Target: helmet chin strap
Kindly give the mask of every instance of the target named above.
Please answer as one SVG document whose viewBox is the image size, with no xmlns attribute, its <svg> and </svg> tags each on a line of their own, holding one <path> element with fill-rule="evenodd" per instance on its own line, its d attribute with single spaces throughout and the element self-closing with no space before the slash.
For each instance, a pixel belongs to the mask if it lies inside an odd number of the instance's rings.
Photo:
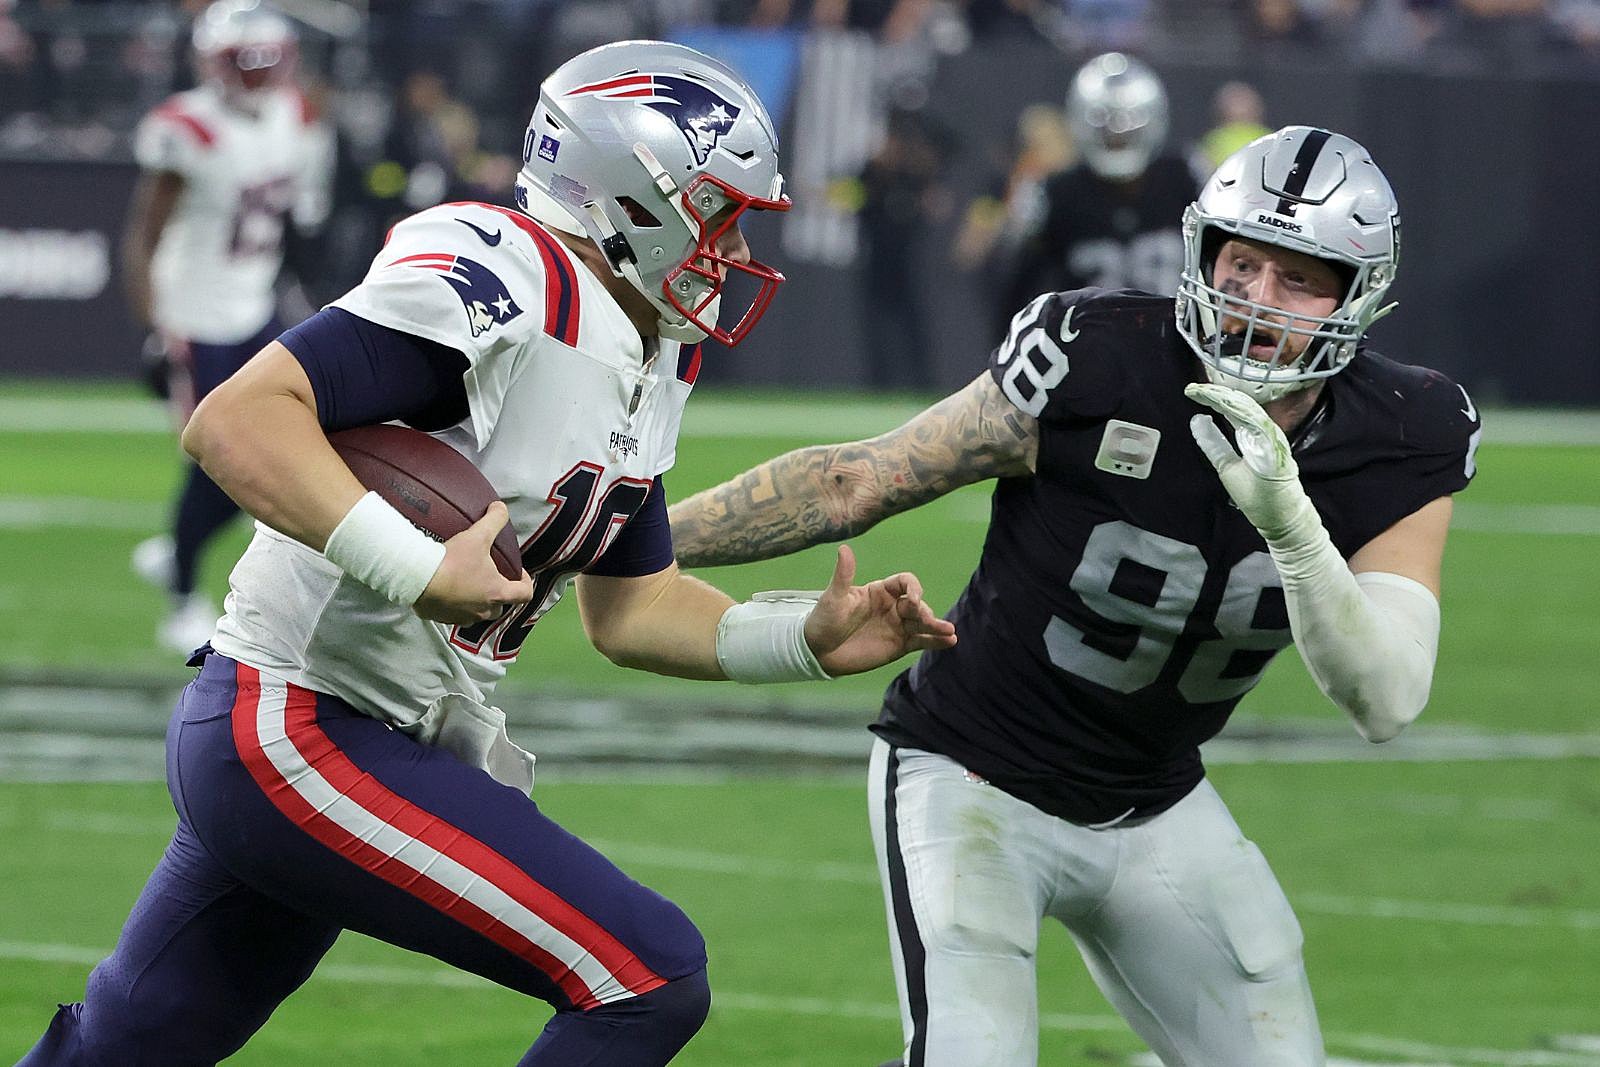
<svg viewBox="0 0 1600 1067">
<path fill-rule="evenodd" d="M 614 274 L 625 279 L 648 300 L 658 313 L 659 320 L 658 333 L 664 338 L 686 343 L 697 343 L 708 335 L 674 308 L 661 295 L 651 292 L 638 270 L 634 252 L 597 203 L 592 201 L 584 205 L 593 226 L 591 233 L 599 233 L 599 244 Z M 720 295 L 706 306 L 715 318 Z"/>
<path fill-rule="evenodd" d="M 572 209 L 556 200 L 533 182 L 524 178 L 519 181 L 525 191 L 526 213 L 541 223 L 569 234 L 595 240 L 613 273 L 626 280 L 647 299 L 659 315 L 659 336 L 684 343 L 697 343 L 709 335 L 695 324 L 657 292 L 653 292 L 638 271 L 636 252 L 608 218 L 597 201 L 586 202 L 581 208 L 588 217 L 588 225 L 579 222 Z M 638 143 L 634 150 L 635 157 L 645 167 L 653 182 L 692 232 L 697 232 L 699 224 L 680 203 L 676 185 L 647 146 Z M 720 292 L 701 309 L 700 317 L 715 322 L 720 308 Z"/>
<path fill-rule="evenodd" d="M 661 336 L 684 343 L 697 343 L 705 339 L 709 334 L 681 315 L 676 313 L 671 321 L 663 315 L 659 329 Z M 711 299 L 701 311 L 700 318 L 716 323 L 720 310 L 720 294 Z"/>
</svg>

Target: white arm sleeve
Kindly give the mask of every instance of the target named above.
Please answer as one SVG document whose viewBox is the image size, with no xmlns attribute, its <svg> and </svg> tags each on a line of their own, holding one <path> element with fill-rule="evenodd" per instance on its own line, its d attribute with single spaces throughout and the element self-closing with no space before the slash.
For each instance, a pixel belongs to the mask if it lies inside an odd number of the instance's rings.
<svg viewBox="0 0 1600 1067">
<path fill-rule="evenodd" d="M 1420 715 L 1429 697 L 1440 631 L 1440 610 L 1437 598 L 1427 587 L 1405 576 L 1382 572 L 1352 573 L 1318 520 L 1312 530 L 1302 527 L 1294 545 L 1268 545 L 1282 578 L 1292 633 L 1303 661 L 1322 692 L 1350 716 L 1362 737 L 1376 744 L 1393 739 Z"/>
</svg>

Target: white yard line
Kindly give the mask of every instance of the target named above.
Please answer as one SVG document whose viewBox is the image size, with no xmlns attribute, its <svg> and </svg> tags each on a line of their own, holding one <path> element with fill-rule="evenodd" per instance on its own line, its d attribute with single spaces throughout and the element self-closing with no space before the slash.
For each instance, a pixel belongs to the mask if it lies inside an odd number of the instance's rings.
<svg viewBox="0 0 1600 1067">
<path fill-rule="evenodd" d="M 6 731 L 0 750 L 0 781 L 21 782 L 146 782 L 163 780 L 165 773 L 165 745 L 158 737 L 99 737 L 76 734 L 24 733 Z"/>
<path fill-rule="evenodd" d="M 881 432 L 897 425 L 926 406 L 924 402 L 883 400 L 863 396 L 820 395 L 813 401 L 736 399 L 732 397 L 704 396 L 695 398 L 688 408 L 682 434 L 688 438 L 789 436 L 802 439 L 839 440 Z M 158 403 L 138 397 L 33 398 L 0 396 L 0 432 L 63 433 L 169 434 L 174 432 L 166 409 Z"/>
<path fill-rule="evenodd" d="M 0 496 L 0 529 L 27 530 L 58 527 L 111 530 L 154 531 L 164 527 L 170 519 L 171 504 L 166 502 L 120 501 L 83 497 Z"/>
<path fill-rule="evenodd" d="M 1526 800 L 1424 795 L 1404 795 L 1369 798 L 1364 803 L 1413 815 L 1459 818 L 1464 816 L 1511 821 L 1560 822 L 1562 817 L 1555 803 L 1540 799 Z M 740 856 L 672 849 L 652 845 L 591 841 L 600 850 L 617 856 L 626 851 L 630 862 L 660 864 L 706 873 L 765 874 L 780 878 L 795 877 L 795 865 L 786 863 L 764 872 L 765 863 Z M 56 809 L 37 821 L 52 829 L 113 835 L 168 835 L 173 829 L 173 816 L 143 817 L 111 812 L 77 812 Z M 877 879 L 870 869 L 857 865 L 824 863 L 809 866 L 799 877 L 812 881 L 875 884 Z M 0 811 L 0 827 L 18 825 L 19 818 L 16 812 Z"/>
<path fill-rule="evenodd" d="M 1294 908 L 1302 912 L 1360 918 L 1391 919 L 1448 924 L 1516 928 L 1557 928 L 1588 932 L 1600 930 L 1600 910 L 1540 908 L 1353 897 L 1313 892 L 1298 892 L 1293 899 Z"/>
<path fill-rule="evenodd" d="M 1353 1050 L 1392 1057 L 1422 1058 L 1443 1060 L 1450 1064 L 1482 1064 L 1491 1067 L 1600 1067 L 1600 1061 L 1595 1056 L 1554 1050 L 1523 1050 L 1517 1051 L 1464 1047 L 1445 1046 L 1367 1034 L 1327 1034 L 1327 1041 Z"/>
<path fill-rule="evenodd" d="M 0 398 L 0 431 L 31 433 L 76 433 L 95 432 L 124 434 L 173 433 L 172 422 L 164 406 L 152 399 L 93 397 L 70 398 L 6 396 Z"/>
<path fill-rule="evenodd" d="M 54 705 L 13 706 L 0 692 L 0 781 L 39 782 L 133 782 L 162 780 L 166 770 L 160 732 L 165 706 L 148 721 L 134 708 L 112 730 L 99 729 L 105 717 L 78 715 L 64 699 L 53 723 L 40 720 Z M 1219 737 L 1202 747 L 1209 766 L 1275 764 L 1344 764 L 1362 762 L 1453 763 L 1600 759 L 1600 735 L 1506 735 L 1417 730 L 1400 742 L 1374 747 L 1358 740 L 1315 736 Z M 620 743 L 603 731 L 540 731 L 538 727 L 516 722 L 512 730 L 539 737 L 538 749 L 548 768 L 540 773 L 546 782 L 632 782 L 705 784 L 729 780 L 728 766 L 706 763 L 701 734 L 714 733 L 709 727 L 656 738 L 648 748 L 649 765 L 637 765 L 638 746 Z M 761 758 L 763 768 L 779 772 L 783 760 L 798 753 L 829 761 L 831 780 L 855 781 L 865 765 L 867 742 L 846 727 L 790 727 L 771 722 L 759 734 L 753 725 L 730 751 Z M 1417 815 L 1473 814 L 1486 818 L 1532 822 L 1560 822 L 1561 812 L 1539 800 L 1460 801 L 1402 794 L 1390 806 Z"/>
<path fill-rule="evenodd" d="M 1577 504 L 1539 505 L 1479 504 L 1465 498 L 1456 502 L 1451 521 L 1452 530 L 1521 535 L 1563 535 L 1600 536 L 1600 505 Z"/>
<path fill-rule="evenodd" d="M 1551 928 L 1587 932 L 1600 930 L 1600 910 L 1572 909 L 1389 899 L 1315 892 L 1296 892 L 1292 902 L 1301 913 L 1356 918 L 1522 929 Z M 879 882 L 876 868 L 870 864 L 840 862 L 808 863 L 598 838 L 586 838 L 591 845 L 625 868 L 640 867 L 786 882 L 827 883 L 874 886 Z M 122 815 L 114 812 L 56 810 L 40 821 L 53 831 L 163 838 L 171 833 L 173 821 L 166 818 Z M 0 827 L 19 827 L 24 820 L 12 813 L 0 814 Z"/>
<path fill-rule="evenodd" d="M 1363 1033 L 1330 1033 L 1325 1036 L 1330 1046 L 1392 1057 L 1406 1057 L 1409 1062 L 1381 1061 L 1388 1067 L 1454 1067 L 1461 1064 L 1481 1064 L 1499 1067 L 1600 1067 L 1600 1060 L 1582 1044 L 1570 1050 L 1526 1051 L 1446 1046 Z M 828 1019 L 848 1018 L 893 1023 L 900 1016 L 892 1005 L 829 1000 L 824 998 L 783 996 L 715 989 L 714 1009 Z M 328 963 L 315 969 L 310 982 L 397 986 L 402 988 L 491 989 L 492 983 L 465 972 L 425 966 L 413 967 Z M 90 968 L 104 958 L 107 950 L 55 943 L 0 941 L 0 959 Z M 1042 1013 L 1039 1022 L 1043 1030 L 1071 1033 L 1126 1033 L 1126 1023 L 1115 1015 Z M 1369 1061 L 1333 1058 L 1327 1067 L 1366 1067 Z M 1135 1057 L 1132 1064 L 1151 1064 L 1151 1059 Z"/>
<path fill-rule="evenodd" d="M 1550 1040 L 1552 1047 L 1563 1051 L 1578 1052 L 1600 1055 L 1600 1035 L 1555 1035 Z"/>
<path fill-rule="evenodd" d="M 1489 820 L 1532 822 L 1558 822 L 1564 817 L 1559 804 L 1548 798 L 1505 798 L 1426 794 L 1395 794 L 1367 798 L 1363 803 L 1388 808 L 1411 815 L 1457 818 L 1467 816 Z"/>
<path fill-rule="evenodd" d="M 1587 931 L 1600 930 L 1600 910 L 1533 908 L 1367 898 L 1301 891 L 1292 898 L 1296 910 L 1306 913 L 1373 919 L 1396 919 L 1448 924 L 1519 928 L 1554 928 Z M 590 838 L 590 843 L 620 865 L 773 879 L 784 882 L 838 882 L 877 885 L 877 868 L 866 864 L 801 864 L 780 860 L 762 860 L 745 856 Z"/>
<path fill-rule="evenodd" d="M 1454 1067 L 1456 1065 L 1436 1062 L 1428 1063 L 1407 1062 L 1399 1063 L 1388 1061 L 1355 1060 L 1339 1057 L 1329 1057 L 1325 1062 L 1325 1067 Z M 1153 1054 L 1147 1053 L 1137 1055 L 1128 1061 L 1129 1067 L 1162 1067 L 1160 1059 Z"/>
<path fill-rule="evenodd" d="M 683 432 L 688 437 L 756 437 L 785 436 L 817 441 L 843 440 L 881 432 L 898 425 L 936 399 L 881 399 L 859 394 L 815 394 L 796 399 L 744 398 L 720 390 L 695 397 L 686 410 Z M 0 430 L 35 433 L 172 433 L 171 423 L 163 405 L 141 396 L 34 397 L 13 395 L 0 397 Z M 1487 441 L 1503 444 L 1600 445 L 1600 412 L 1527 409 L 1489 409 L 1484 412 Z"/>
</svg>

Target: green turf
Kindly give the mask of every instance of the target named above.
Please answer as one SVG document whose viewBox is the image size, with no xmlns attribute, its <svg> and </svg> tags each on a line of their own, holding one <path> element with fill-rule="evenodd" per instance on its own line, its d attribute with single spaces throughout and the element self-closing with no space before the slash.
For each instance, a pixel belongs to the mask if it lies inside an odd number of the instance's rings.
<svg viewBox="0 0 1600 1067">
<path fill-rule="evenodd" d="M 1248 833 L 1260 843 L 1300 911 L 1310 968 L 1331 1052 L 1381 1061 L 1498 1063 L 1492 1050 L 1536 1049 L 1550 1035 L 1600 1033 L 1600 787 L 1594 760 L 1222 766 L 1212 775 Z M 791 780 L 696 784 L 578 783 L 553 770 L 539 790 L 540 802 L 573 829 L 601 843 L 629 872 L 678 900 L 706 932 L 720 1004 L 680 1062 L 692 1065 L 864 1065 L 890 1057 L 899 1036 L 860 783 Z M 1600 506 L 1600 447 L 1496 444 L 1491 423 L 1478 480 L 1460 500 L 1510 520 L 1510 529 L 1490 533 L 1467 522 L 1452 535 L 1445 567 L 1445 627 L 1433 699 L 1423 723 L 1519 733 L 1597 733 L 1593 694 L 1600 689 L 1600 619 L 1593 610 L 1594 534 L 1516 532 L 1517 507 Z M 58 1001 L 80 994 L 90 955 L 109 946 L 171 823 L 160 785 L 0 784 L 0 1063 L 22 1053 Z M 349 935 L 316 977 L 233 1062 L 246 1065 L 512 1063 L 546 1016 L 542 1006 L 493 988 L 445 986 L 451 971 Z M 161 600 L 127 572 L 127 553 L 145 529 L 0 522 L 0 687 L 8 670 L 112 669 L 180 681 L 187 673 L 151 640 Z M 174 442 L 162 433 L 69 433 L 8 429 L 0 418 L 0 509 L 9 501 L 105 501 L 108 510 L 159 517 L 178 477 Z M 891 670 L 827 685 L 760 690 L 660 680 L 614 668 L 587 648 L 570 605 L 544 620 L 507 685 L 513 688 L 631 694 L 697 700 L 825 702 L 865 722 Z M 979 486 L 894 520 L 854 541 L 865 575 L 910 566 L 941 608 L 961 590 L 982 539 L 986 491 Z M 1041 948 L 1042 1064 L 1120 1063 L 1141 1046 L 1113 1022 L 1060 929 L 1048 930 Z M 680 497 L 806 440 L 792 436 L 708 436 L 704 425 L 683 440 L 669 487 Z M 1289 653 L 1244 705 L 1257 715 L 1339 720 Z M 784 561 L 704 573 L 738 596 L 763 588 L 818 585 L 830 571 L 832 549 L 818 548 Z M 247 533 L 239 528 L 211 555 L 203 581 L 217 596 Z M 117 404 L 127 390 L 97 387 L 57 392 Z M 902 402 L 876 425 L 864 407 L 862 434 L 886 427 L 912 405 Z M 0 382 L 0 398 L 39 395 L 39 389 Z M 1438 1047 L 1481 1050 L 1473 1059 L 1450 1060 Z M 352 967 L 384 968 L 366 982 L 348 980 Z M 1070 1031 L 1055 1016 L 1102 1028 Z"/>
<path fill-rule="evenodd" d="M 1600 793 L 1590 764 L 1506 762 L 1497 764 L 1258 766 L 1223 767 L 1214 776 L 1242 825 L 1267 853 L 1302 914 L 1309 967 L 1331 1051 L 1355 1054 L 1362 1036 L 1488 1049 L 1526 1049 L 1544 1034 L 1590 1032 L 1600 994 L 1600 928 L 1570 926 L 1573 916 L 1600 919 L 1600 882 L 1591 857 L 1600 852 Z M 720 1006 L 680 1062 L 687 1064 L 871 1064 L 894 1048 L 893 992 L 860 788 L 852 783 L 751 780 L 715 784 L 559 782 L 539 787 L 542 806 L 572 829 L 606 846 L 625 870 L 680 902 L 706 934 Z M 162 844 L 172 814 L 161 786 L 0 785 L 0 822 L 12 864 L 0 888 L 0 1062 L 23 1051 L 57 1001 L 79 995 L 88 965 L 17 961 L 16 945 L 106 948 Z M 330 975 L 307 984 L 233 1063 L 263 1065 L 300 1062 L 367 1064 L 510 1063 L 547 1016 L 542 1006 L 490 987 L 444 988 L 425 984 L 441 967 L 348 934 L 327 961 Z M 1041 945 L 1041 1009 L 1045 1015 L 1110 1018 L 1061 930 L 1051 926 Z M 1516 914 L 1521 925 L 1364 917 L 1330 913 L 1326 897 L 1358 907 L 1373 900 L 1483 907 Z M 1092 1063 L 1094 1051 L 1132 1053 L 1138 1042 L 1113 1030 L 1082 1032 L 1046 1026 L 1042 1064 Z M 351 966 L 417 975 L 415 983 L 342 981 Z"/>
<path fill-rule="evenodd" d="M 1590 719 L 1589 695 L 1600 679 L 1589 584 L 1574 578 L 1592 572 L 1593 536 L 1468 531 L 1453 532 L 1445 565 L 1445 622 L 1438 679 L 1429 719 L 1500 729 L 1583 729 Z M 162 607 L 159 596 L 129 574 L 126 558 L 145 530 L 68 527 L 0 528 L 0 608 L 14 621 L 0 652 L 0 665 L 48 668 L 65 648 L 93 648 L 96 661 L 109 668 L 183 677 L 177 658 L 156 649 L 152 629 Z M 159 520 L 179 476 L 175 445 L 166 434 L 8 433 L 0 424 L 0 497 L 75 498 L 141 506 Z M 976 485 L 885 523 L 853 541 L 864 577 L 909 567 L 923 578 L 930 601 L 943 610 L 961 590 L 981 547 L 988 489 Z M 671 680 L 619 670 L 592 652 L 570 605 L 561 605 L 544 620 L 506 684 L 581 692 L 644 692 L 689 703 L 730 700 L 726 686 Z M 1494 444 L 1480 450 L 1480 477 L 1461 498 L 1465 507 L 1600 505 L 1600 448 Z M 748 466 L 806 442 L 793 437 L 716 436 L 686 435 L 668 485 L 680 497 L 736 474 Z M 781 560 L 703 573 L 738 597 L 765 588 L 818 587 L 831 572 L 834 548 L 823 545 Z M 1291 653 L 1281 658 L 1243 707 L 1264 714 L 1327 714 L 1326 706 Z M 755 699 L 821 702 L 869 716 L 895 667 L 817 687 L 784 687 L 760 692 Z M 226 573 L 249 536 L 242 523 L 217 543 L 203 567 L 203 586 L 219 598 L 226 587 Z M 1518 713 L 1533 698 L 1542 705 L 1538 722 L 1524 724 Z M 76 610 L 37 611 L 33 605 L 70 605 Z"/>
</svg>

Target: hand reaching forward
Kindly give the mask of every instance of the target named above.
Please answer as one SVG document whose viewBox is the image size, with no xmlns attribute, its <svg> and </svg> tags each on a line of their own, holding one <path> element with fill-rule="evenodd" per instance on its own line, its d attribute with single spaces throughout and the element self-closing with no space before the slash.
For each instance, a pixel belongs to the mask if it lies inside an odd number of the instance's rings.
<svg viewBox="0 0 1600 1067">
<path fill-rule="evenodd" d="M 497 618 L 509 607 L 526 603 L 532 598 L 532 582 L 525 570 L 518 581 L 509 581 L 502 576 L 491 556 L 491 549 L 496 536 L 509 520 L 508 508 L 496 499 L 477 522 L 445 542 L 445 555 L 433 577 L 412 608 L 420 617 L 440 622 L 461 625 Z"/>
<path fill-rule="evenodd" d="M 1191 419 L 1191 433 L 1218 473 L 1226 490 L 1242 512 L 1270 544 L 1302 530 L 1308 517 L 1316 522 L 1315 512 L 1298 479 L 1298 468 L 1286 436 L 1259 403 L 1244 393 L 1222 385 L 1193 383 L 1185 386 L 1185 395 L 1223 415 L 1233 427 L 1239 447 L 1237 453 L 1210 416 L 1198 414 Z"/>
<path fill-rule="evenodd" d="M 860 673 L 888 663 L 914 650 L 952 647 L 956 642 L 955 625 L 938 617 L 923 600 L 920 582 L 912 573 L 903 572 L 860 586 L 852 585 L 857 565 L 852 550 L 846 545 L 840 545 L 833 578 L 805 622 L 805 640 L 823 668 L 832 676 Z"/>
</svg>

